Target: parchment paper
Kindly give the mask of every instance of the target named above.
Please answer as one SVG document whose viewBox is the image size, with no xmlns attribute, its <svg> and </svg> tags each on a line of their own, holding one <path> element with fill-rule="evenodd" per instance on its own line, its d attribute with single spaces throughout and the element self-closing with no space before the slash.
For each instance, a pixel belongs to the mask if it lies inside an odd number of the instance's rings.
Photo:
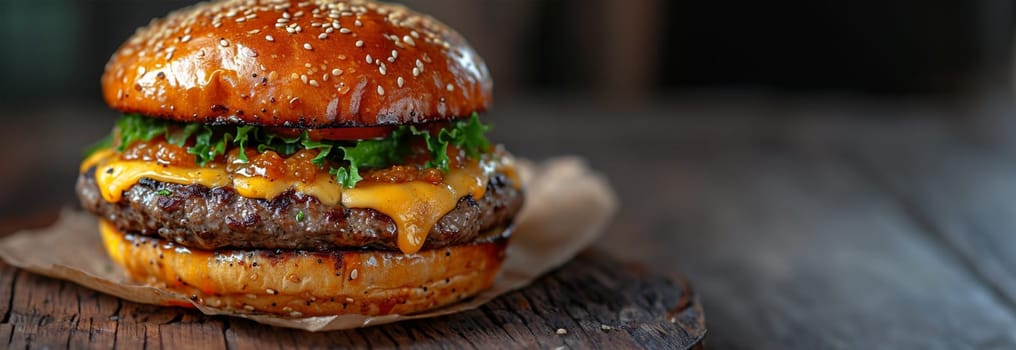
<svg viewBox="0 0 1016 350">
<path fill-rule="evenodd" d="M 516 226 L 501 273 L 491 289 L 462 302 L 429 312 L 411 315 L 393 315 L 374 317 L 349 315 L 289 318 L 260 314 L 246 314 L 195 304 L 184 295 L 130 281 L 122 270 L 107 257 L 98 232 L 97 219 L 89 213 L 65 209 L 56 223 L 44 229 L 21 231 L 0 241 L 0 257 L 10 264 L 38 274 L 71 281 L 86 287 L 135 302 L 160 305 L 191 304 L 205 314 L 241 317 L 270 325 L 316 331 L 349 329 L 406 320 L 440 316 L 473 309 L 500 295 L 526 286 L 542 274 L 561 265 L 589 245 L 597 238 L 616 211 L 618 201 L 604 177 L 590 170 L 581 158 L 568 157 L 552 159 L 536 165 L 525 161 L 519 161 L 520 175 L 526 185 L 526 204 L 516 219 Z"/>
</svg>

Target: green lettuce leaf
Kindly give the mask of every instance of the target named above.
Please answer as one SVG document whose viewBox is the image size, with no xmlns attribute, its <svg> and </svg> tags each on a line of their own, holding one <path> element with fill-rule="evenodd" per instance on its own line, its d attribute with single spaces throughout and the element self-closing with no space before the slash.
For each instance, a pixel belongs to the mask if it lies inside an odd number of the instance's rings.
<svg viewBox="0 0 1016 350">
<path fill-rule="evenodd" d="M 311 140 L 306 132 L 294 137 L 286 137 L 269 132 L 263 128 L 249 125 L 231 126 L 213 126 L 197 123 L 181 123 L 146 117 L 138 114 L 125 114 L 116 122 L 116 130 L 103 141 L 93 146 L 93 150 L 110 147 L 115 143 L 121 152 L 135 142 L 150 141 L 157 137 L 162 137 L 171 144 L 186 148 L 188 153 L 194 155 L 198 165 L 203 166 L 223 155 L 231 148 L 239 148 L 238 160 L 248 162 L 245 151 L 247 147 L 254 147 L 259 153 L 271 150 L 287 157 L 303 149 L 318 150 L 318 155 L 311 161 L 320 167 L 330 166 L 329 171 L 343 187 L 352 188 L 362 179 L 359 172 L 360 168 L 383 168 L 400 163 L 414 141 L 422 138 L 432 159 L 423 166 L 448 172 L 449 168 L 448 146 L 452 145 L 462 150 L 471 158 L 476 158 L 489 151 L 490 146 L 485 134 L 490 127 L 481 123 L 475 112 L 470 119 L 451 122 L 447 127 L 434 132 L 412 126 L 403 126 L 396 128 L 388 138 L 352 141 Z M 114 135 L 118 137 L 114 143 Z"/>
</svg>

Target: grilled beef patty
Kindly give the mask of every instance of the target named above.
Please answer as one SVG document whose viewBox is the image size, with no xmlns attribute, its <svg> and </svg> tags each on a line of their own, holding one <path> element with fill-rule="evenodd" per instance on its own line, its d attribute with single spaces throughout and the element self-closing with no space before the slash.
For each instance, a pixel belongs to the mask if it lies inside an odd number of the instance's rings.
<svg viewBox="0 0 1016 350">
<path fill-rule="evenodd" d="M 290 190 L 270 200 L 241 197 L 230 187 L 209 188 L 201 185 L 181 185 L 144 178 L 125 192 L 118 203 L 110 203 L 103 199 L 96 184 L 93 167 L 79 176 L 76 188 L 82 207 L 109 221 L 122 231 L 163 238 L 191 248 L 209 250 L 221 248 L 327 250 L 360 248 L 398 250 L 396 226 L 392 219 L 376 210 L 363 208 L 345 208 L 340 205 L 325 205 L 314 197 Z M 426 239 L 423 250 L 471 242 L 483 231 L 508 224 L 520 209 L 524 196 L 504 174 L 496 174 L 490 178 L 485 195 L 478 200 L 467 195 L 459 200 L 455 208 L 439 220 Z"/>
</svg>

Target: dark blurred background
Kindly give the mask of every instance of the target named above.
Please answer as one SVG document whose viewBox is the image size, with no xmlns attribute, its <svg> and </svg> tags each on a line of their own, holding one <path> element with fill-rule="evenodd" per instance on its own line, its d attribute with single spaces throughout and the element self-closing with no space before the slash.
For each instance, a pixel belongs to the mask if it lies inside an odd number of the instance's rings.
<svg viewBox="0 0 1016 350">
<path fill-rule="evenodd" d="M 764 89 L 795 93 L 824 92 L 886 96 L 958 93 L 976 84 L 1008 82 L 1016 2 L 1009 0 L 868 0 L 846 1 L 810 0 L 758 1 L 571 0 L 419 0 L 402 2 L 436 17 L 461 31 L 487 60 L 495 76 L 497 96 L 557 93 L 577 95 L 592 94 L 613 99 L 659 98 L 690 89 Z M 100 101 L 98 80 L 107 57 L 137 28 L 153 18 L 196 1 L 170 0 L 4 0 L 0 5 L 0 70 L 0 102 L 18 105 L 58 99 Z"/>
<path fill-rule="evenodd" d="M 776 127 L 795 113 L 762 113 L 799 110 L 805 106 L 858 111 L 854 113 L 806 113 L 811 120 L 848 116 L 853 119 L 894 120 L 907 113 L 871 113 L 857 107 L 871 101 L 947 101 L 976 95 L 986 90 L 1005 91 L 996 95 L 1009 96 L 1016 2 L 1009 0 L 785 0 L 781 1 L 591 0 L 413 0 L 404 2 L 445 22 L 462 32 L 485 58 L 495 78 L 495 109 L 485 118 L 496 126 L 492 138 L 510 145 L 520 155 L 537 158 L 560 154 L 581 154 L 613 177 L 622 177 L 626 166 L 616 155 L 595 154 L 572 139 L 558 137 L 582 122 L 590 130 L 577 138 L 590 138 L 602 129 L 613 133 L 604 142 L 638 143 L 638 150 L 660 152 L 662 163 L 667 161 L 669 137 L 643 141 L 642 127 L 656 123 L 652 117 L 688 120 L 754 115 Z M 10 217 L 76 202 L 71 190 L 83 149 L 109 131 L 118 113 L 104 106 L 98 81 L 108 56 L 139 27 L 150 20 L 196 1 L 172 0 L 1 0 L 0 11 L 0 149 L 18 171 L 0 171 L 0 215 Z M 923 113 L 961 121 L 969 112 Z M 939 111 L 943 106 L 907 106 L 898 110 Z M 618 116 L 640 123 L 618 129 Z M 635 192 L 622 195 L 626 199 L 638 197 Z M 540 120 L 538 128 L 526 120 Z M 692 139 L 683 142 L 710 142 Z"/>
</svg>

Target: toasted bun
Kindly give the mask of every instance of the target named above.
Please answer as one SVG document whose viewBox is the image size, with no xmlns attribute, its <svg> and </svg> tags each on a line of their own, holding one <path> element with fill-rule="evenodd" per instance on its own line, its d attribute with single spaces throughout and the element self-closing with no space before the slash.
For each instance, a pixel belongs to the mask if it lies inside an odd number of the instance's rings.
<svg viewBox="0 0 1016 350">
<path fill-rule="evenodd" d="M 364 1 L 323 0 L 311 1 L 229 1 L 200 4 L 177 11 L 140 29 L 111 56 L 101 80 L 106 103 L 118 110 L 185 122 L 240 123 L 268 126 L 312 128 L 395 125 L 455 119 L 486 110 L 491 98 L 492 82 L 485 63 L 459 34 L 436 20 L 401 6 Z"/>
<path fill-rule="evenodd" d="M 499 270 L 507 243 L 507 234 L 502 234 L 490 241 L 424 251 L 409 255 L 394 251 L 359 250 L 321 253 L 284 251 L 207 251 L 191 250 L 164 240 L 122 233 L 103 219 L 99 225 L 105 245 L 112 259 L 123 267 L 135 279 L 183 293 L 199 304 L 242 311 L 270 313 L 294 317 L 306 316 L 348 314 L 377 315 L 415 313 L 453 303 L 490 287 Z"/>
</svg>

